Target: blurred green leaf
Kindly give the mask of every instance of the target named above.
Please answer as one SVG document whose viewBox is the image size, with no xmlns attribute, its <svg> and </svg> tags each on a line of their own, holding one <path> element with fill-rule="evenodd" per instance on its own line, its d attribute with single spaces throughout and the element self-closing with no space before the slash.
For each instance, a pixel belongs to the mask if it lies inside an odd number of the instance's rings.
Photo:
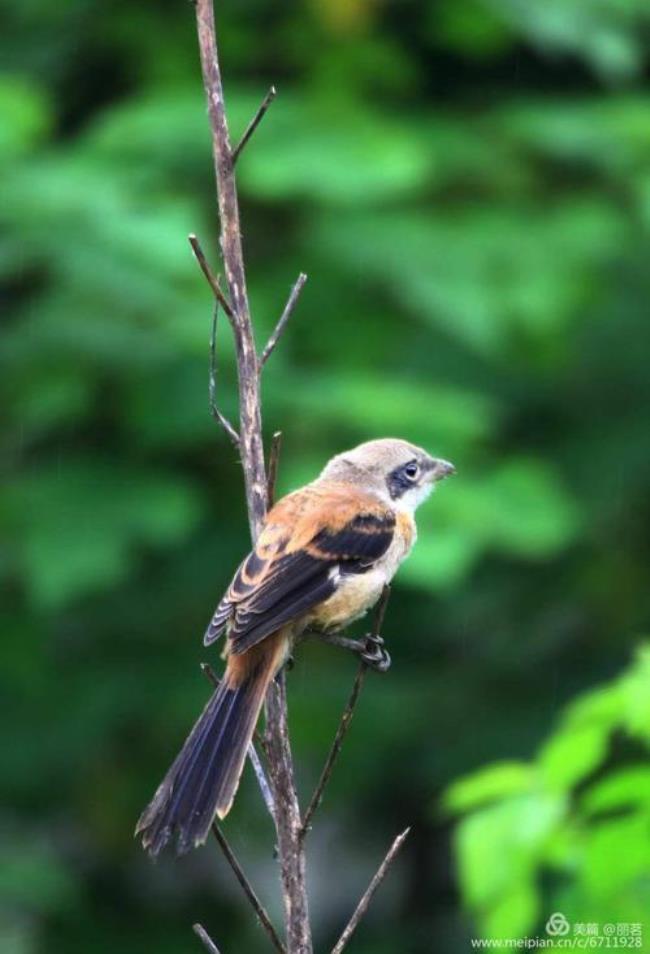
<svg viewBox="0 0 650 954">
<path fill-rule="evenodd" d="M 650 767 L 643 764 L 618 771 L 589 787 L 582 797 L 581 806 L 586 813 L 593 814 L 624 808 L 643 807 L 650 808 Z"/>
<path fill-rule="evenodd" d="M 463 812 L 487 802 L 509 795 L 524 793 L 530 789 L 535 775 L 528 764 L 520 762 L 504 762 L 494 764 L 452 784 L 446 791 L 443 802 L 444 806 L 452 812 Z"/>
<path fill-rule="evenodd" d="M 599 917 L 609 922 L 635 909 L 630 900 L 642 894 L 650 872 L 650 769 L 646 764 L 618 767 L 606 764 L 611 740 L 625 732 L 634 733 L 626 724 L 627 711 L 622 702 L 630 685 L 639 686 L 647 677 L 648 649 L 644 647 L 627 671 L 607 685 L 584 694 L 568 706 L 557 730 L 549 736 L 531 763 L 495 763 L 453 784 L 444 797 L 446 808 L 467 813 L 455 830 L 456 850 L 465 900 L 487 936 L 520 937 L 530 933 L 539 912 L 561 910 L 570 921 L 583 921 L 590 910 L 599 911 Z M 575 789 L 597 770 L 602 774 L 576 797 Z M 554 882 L 544 880 L 560 869 L 564 879 Z M 615 817 L 602 817 L 604 813 L 616 813 Z"/>
<path fill-rule="evenodd" d="M 6 75 L 0 77 L 0 161 L 15 160 L 44 138 L 50 128 L 51 120 L 50 105 L 43 92 L 36 84 L 21 76 L 12 76 Z"/>
<path fill-rule="evenodd" d="M 539 754 L 539 765 L 546 783 L 552 790 L 565 791 L 569 790 L 579 781 L 595 769 L 601 762 L 607 749 L 608 737 L 601 729 L 592 727 L 578 728 L 570 726 L 566 731 L 556 733 Z"/>
<path fill-rule="evenodd" d="M 165 548 L 178 543 L 194 528 L 200 513 L 200 498 L 189 482 L 162 473 L 120 469 L 118 465 L 92 460 L 67 461 L 50 471 L 23 477 L 20 483 L 6 489 L 2 520 L 13 532 L 20 531 L 19 559 L 27 587 L 37 605 L 53 608 L 89 592 L 114 585 L 130 571 L 142 546 Z"/>
<path fill-rule="evenodd" d="M 548 0 L 543 4 L 530 4 L 516 0 L 484 0 L 485 5 L 503 18 L 514 29 L 521 32 L 543 51 L 550 50 L 561 53 L 577 53 L 607 79 L 620 81 L 636 75 L 641 67 L 643 52 L 641 36 L 650 19 L 647 8 L 641 0 L 629 0 L 622 4 L 614 0 Z"/>
<path fill-rule="evenodd" d="M 10 844 L 5 846 L 0 873 L 0 894 L 4 905 L 10 905 L 17 911 L 36 911 L 40 913 L 51 913 L 70 907 L 78 896 L 79 886 L 75 878 L 64 862 L 48 849 L 25 840 L 22 845 Z"/>
<path fill-rule="evenodd" d="M 596 900 L 602 895 L 606 897 L 621 890 L 630 882 L 637 878 L 646 879 L 650 870 L 650 817 L 646 813 L 599 822 L 591 828 L 586 839 L 584 863 L 581 870 L 581 876 Z"/>
<path fill-rule="evenodd" d="M 597 287 L 603 265 L 617 252 L 625 229 L 619 214 L 607 202 L 582 200 L 571 205 L 509 208 L 504 204 L 498 209 L 456 208 L 452 214 L 418 212 L 321 216 L 313 235 L 343 270 L 375 280 L 391 297 L 425 321 L 485 355 L 507 351 L 523 340 L 538 349 L 544 339 L 561 332 L 577 310 L 586 305 Z"/>
</svg>

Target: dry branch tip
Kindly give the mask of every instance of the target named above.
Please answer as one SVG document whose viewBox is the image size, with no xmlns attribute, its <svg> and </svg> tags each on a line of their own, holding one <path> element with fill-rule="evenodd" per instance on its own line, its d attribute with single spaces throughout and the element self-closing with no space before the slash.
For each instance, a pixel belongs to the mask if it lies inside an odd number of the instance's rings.
<svg viewBox="0 0 650 954">
<path fill-rule="evenodd" d="M 249 881 L 224 834 L 216 822 L 211 825 L 212 832 L 238 881 L 255 912 L 259 921 L 274 947 L 282 954 L 286 954 L 285 948 L 276 931 L 265 909 Z"/>
<path fill-rule="evenodd" d="M 280 456 L 282 441 L 282 431 L 276 431 L 272 437 L 271 448 L 269 456 L 267 487 L 268 509 L 271 509 L 275 501 L 275 495 Z"/>
<path fill-rule="evenodd" d="M 411 829 L 408 827 L 396 837 L 359 902 L 349 921 L 336 944 L 332 950 L 331 954 L 340 954 L 347 945 L 360 922 L 366 913 L 374 895 L 384 879 L 389 869 Z"/>
<path fill-rule="evenodd" d="M 247 127 L 238 144 L 232 152 L 232 163 L 235 164 L 243 150 L 254 133 L 270 105 L 277 95 L 276 87 L 272 85 L 263 100 L 254 116 Z"/>
<path fill-rule="evenodd" d="M 228 317 L 232 320 L 234 319 L 234 312 L 221 287 L 218 278 L 213 274 L 199 240 L 193 232 L 188 235 L 188 240 L 196 260 L 214 295 Z"/>
<path fill-rule="evenodd" d="M 217 403 L 217 378 L 216 345 L 218 310 L 218 303 L 215 299 L 211 329 L 209 351 L 209 374 L 208 385 L 209 409 L 212 416 L 223 429 L 235 448 L 240 449 L 240 439 L 237 431 L 225 415 L 220 410 Z"/>
<path fill-rule="evenodd" d="M 193 931 L 201 941 L 209 954 L 220 954 L 219 950 L 215 944 L 201 924 L 195 923 L 193 926 Z"/>
<path fill-rule="evenodd" d="M 277 345 L 280 338 L 283 333 L 297 303 L 300 294 L 307 280 L 307 275 L 304 273 L 300 273 L 292 288 L 283 312 L 262 353 L 259 360 L 259 370 L 260 372 Z"/>
</svg>

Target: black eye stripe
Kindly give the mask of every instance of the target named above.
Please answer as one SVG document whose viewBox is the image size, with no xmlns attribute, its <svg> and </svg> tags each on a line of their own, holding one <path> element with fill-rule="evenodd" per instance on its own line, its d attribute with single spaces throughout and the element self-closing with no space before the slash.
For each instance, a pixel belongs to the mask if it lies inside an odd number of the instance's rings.
<svg viewBox="0 0 650 954">
<path fill-rule="evenodd" d="M 392 499 L 396 499 L 402 496 L 405 492 L 413 487 L 419 473 L 420 469 L 417 461 L 413 460 L 400 466 L 390 473 L 387 479 L 387 486 Z"/>
</svg>

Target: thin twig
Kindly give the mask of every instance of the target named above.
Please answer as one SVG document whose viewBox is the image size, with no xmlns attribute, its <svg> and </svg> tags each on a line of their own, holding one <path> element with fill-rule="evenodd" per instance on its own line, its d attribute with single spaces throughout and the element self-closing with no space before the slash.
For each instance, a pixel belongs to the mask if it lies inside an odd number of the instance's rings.
<svg viewBox="0 0 650 954">
<path fill-rule="evenodd" d="M 219 950 L 206 931 L 200 923 L 195 923 L 193 926 L 193 930 L 202 942 L 209 954 L 220 954 Z"/>
<path fill-rule="evenodd" d="M 245 147 L 263 118 L 268 108 L 276 96 L 276 88 L 271 86 L 258 109 L 232 153 L 232 161 L 233 165 L 236 163 L 241 153 Z"/>
<path fill-rule="evenodd" d="M 263 766 L 252 740 L 249 745 L 247 754 L 255 773 L 263 799 L 272 819 L 275 820 L 275 807 L 273 795 Z M 206 676 L 215 688 L 219 686 L 220 680 L 212 667 L 209 663 L 202 662 L 200 665 L 202 671 Z M 264 741 L 258 730 L 255 730 L 254 736 L 256 741 L 263 746 Z"/>
<path fill-rule="evenodd" d="M 197 262 L 213 292 L 214 296 L 230 319 L 233 320 L 234 316 L 233 310 L 224 293 L 220 286 L 218 278 L 212 272 L 208 263 L 204 252 L 196 235 L 190 232 L 188 239 Z"/>
<path fill-rule="evenodd" d="M 268 915 L 247 878 L 225 836 L 217 824 L 213 823 L 211 827 L 212 833 L 219 844 L 225 857 L 250 903 L 254 909 L 259 920 L 273 945 L 281 954 L 285 954 L 285 948 L 276 931 Z"/>
<path fill-rule="evenodd" d="M 310 829 L 313 816 L 321 802 L 325 788 L 330 777 L 335 763 L 351 723 L 354 712 L 365 677 L 367 669 L 366 665 L 361 661 L 358 669 L 348 701 L 342 714 L 336 734 L 317 784 L 303 819 L 300 834 L 303 839 Z"/>
<path fill-rule="evenodd" d="M 303 818 L 300 833 L 302 840 L 310 829 L 313 817 L 321 802 L 325 788 L 328 782 L 350 726 L 364 681 L 368 666 L 361 660 L 348 700 L 341 717 L 336 734 L 326 760 L 318 782 Z M 373 635 L 380 635 L 390 594 L 390 586 L 385 586 L 378 602 L 373 623 Z M 356 650 L 358 645 L 356 641 L 349 640 Z"/>
<path fill-rule="evenodd" d="M 214 418 L 224 430 L 236 448 L 240 445 L 239 435 L 234 427 L 226 417 L 220 410 L 217 404 L 216 393 L 217 372 L 216 367 L 216 342 L 218 307 L 218 302 L 215 301 L 211 328 L 210 343 L 209 383 L 208 387 L 209 393 L 209 406 L 211 414 Z"/>
<path fill-rule="evenodd" d="M 248 756 L 257 778 L 258 783 L 263 799 L 272 819 L 275 820 L 275 802 L 260 758 L 252 742 L 250 742 L 248 750 Z"/>
<path fill-rule="evenodd" d="M 259 369 L 261 370 L 271 355 L 277 344 L 289 320 L 297 302 L 298 298 L 307 279 L 306 273 L 300 273 L 291 291 L 283 312 L 262 353 L 259 360 Z"/>
<path fill-rule="evenodd" d="M 411 829 L 407 828 L 401 834 L 397 836 L 358 904 L 348 923 L 336 944 L 332 950 L 331 954 L 340 954 L 344 950 L 361 920 L 364 916 L 374 895 L 384 879 L 390 866 L 394 860 Z"/>
<path fill-rule="evenodd" d="M 271 509 L 274 504 L 279 460 L 282 442 L 282 432 L 277 431 L 273 434 L 272 439 L 268 467 L 267 487 L 268 509 Z"/>
<path fill-rule="evenodd" d="M 210 664 L 205 662 L 201 662 L 200 667 L 202 671 L 215 688 L 219 688 L 220 680 L 213 668 Z"/>
</svg>

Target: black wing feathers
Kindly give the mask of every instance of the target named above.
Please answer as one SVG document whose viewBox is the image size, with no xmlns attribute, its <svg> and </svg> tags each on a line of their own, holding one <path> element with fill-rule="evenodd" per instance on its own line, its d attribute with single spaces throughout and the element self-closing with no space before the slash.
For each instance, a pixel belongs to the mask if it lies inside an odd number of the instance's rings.
<svg viewBox="0 0 650 954">
<path fill-rule="evenodd" d="M 272 559 L 268 572 L 264 573 L 265 561 L 253 551 L 241 565 L 225 598 L 221 601 L 205 636 L 206 645 L 214 640 L 227 625 L 231 652 L 239 655 L 283 625 L 299 617 L 334 593 L 337 585 L 337 567 L 346 574 L 364 572 L 386 553 L 392 541 L 395 527 L 395 516 L 391 511 L 376 513 L 368 511 L 358 514 L 338 529 L 322 528 L 304 548 Z"/>
<path fill-rule="evenodd" d="M 360 514 L 338 531 L 322 530 L 314 539 L 314 544 L 325 558 L 347 561 L 364 561 L 374 562 L 386 552 L 393 538 L 395 523 L 394 513 L 387 513 L 380 516 L 373 514 Z"/>
</svg>

